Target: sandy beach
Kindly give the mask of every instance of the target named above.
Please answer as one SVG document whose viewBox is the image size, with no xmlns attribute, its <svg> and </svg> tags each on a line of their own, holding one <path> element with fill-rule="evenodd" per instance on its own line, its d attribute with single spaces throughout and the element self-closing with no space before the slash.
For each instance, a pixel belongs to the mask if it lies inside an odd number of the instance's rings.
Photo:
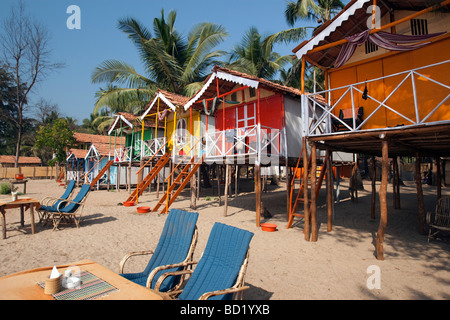
<svg viewBox="0 0 450 320">
<path fill-rule="evenodd" d="M 266 220 L 279 226 L 276 232 L 266 232 L 256 227 L 254 193 L 243 184 L 238 196 L 229 200 L 227 217 L 215 197 L 216 190 L 202 189 L 197 204 L 199 236 L 195 257 L 200 258 L 214 222 L 220 222 L 248 230 L 254 233 L 250 248 L 250 257 L 246 280 L 251 289 L 244 292 L 244 299 L 259 300 L 348 299 L 352 300 L 375 299 L 429 299 L 450 300 L 450 237 L 445 236 L 427 243 L 427 237 L 418 233 L 417 200 L 415 184 L 408 180 L 401 188 L 401 209 L 392 209 L 392 184 L 388 190 L 388 220 L 384 248 L 385 261 L 376 260 L 374 240 L 379 221 L 378 200 L 376 220 L 370 220 L 370 181 L 365 181 L 364 190 L 359 191 L 358 202 L 350 202 L 348 180 L 343 180 L 341 187 L 341 201 L 336 204 L 332 232 L 326 232 L 325 188 L 321 191 L 318 206 L 319 237 L 317 242 L 304 241 L 302 220 L 297 217 L 292 228 L 287 229 L 285 185 L 281 182 L 280 186 L 270 185 L 267 192 L 263 193 L 262 198 L 273 218 Z M 0 239 L 0 276 L 34 268 L 69 263 L 84 259 L 91 259 L 117 273 L 120 259 L 128 252 L 155 248 L 167 216 L 154 213 L 138 214 L 135 207 L 124 207 L 117 204 L 128 198 L 128 192 L 122 188 L 120 191 L 95 190 L 88 195 L 80 228 L 70 225 L 63 225 L 60 230 L 52 231 L 51 226 L 40 226 L 36 215 L 36 233 L 32 236 L 29 214 L 25 212 L 25 226 L 21 229 L 19 209 L 7 211 L 7 239 Z M 64 188 L 53 180 L 30 180 L 27 186 L 27 194 L 22 196 L 40 200 L 48 196 L 60 196 Z M 381 289 L 368 289 L 368 266 L 377 265 L 381 271 Z M 424 184 L 425 210 L 433 211 L 436 203 L 436 188 Z M 145 267 L 147 257 L 131 259 L 127 266 L 126 272 L 140 271 Z M 189 192 L 187 188 L 171 207 L 189 210 Z M 147 192 L 139 198 L 139 205 L 151 206 L 156 203 L 155 192 Z M 443 188 L 443 195 L 450 195 L 449 188 Z M 10 199 L 10 195 L 0 195 L 0 199 Z"/>
</svg>

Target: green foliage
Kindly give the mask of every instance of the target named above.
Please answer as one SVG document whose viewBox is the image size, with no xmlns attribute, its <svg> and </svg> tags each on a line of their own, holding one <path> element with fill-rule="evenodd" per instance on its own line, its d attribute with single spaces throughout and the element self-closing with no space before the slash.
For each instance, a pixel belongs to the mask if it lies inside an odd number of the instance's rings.
<svg viewBox="0 0 450 320">
<path fill-rule="evenodd" d="M 47 163 L 52 166 L 56 163 L 60 164 L 65 163 L 66 159 L 66 150 L 70 147 L 75 143 L 75 139 L 71 130 L 70 131 L 68 120 L 64 118 L 61 118 L 56 120 L 51 123 L 41 127 L 37 134 L 36 148 L 40 148 L 45 146 L 52 149 L 54 154 L 54 158 Z"/>
<path fill-rule="evenodd" d="M 0 194 L 7 194 L 11 193 L 12 190 L 11 185 L 11 184 L 6 182 L 2 182 L 1 184 L 0 182 Z"/>
</svg>

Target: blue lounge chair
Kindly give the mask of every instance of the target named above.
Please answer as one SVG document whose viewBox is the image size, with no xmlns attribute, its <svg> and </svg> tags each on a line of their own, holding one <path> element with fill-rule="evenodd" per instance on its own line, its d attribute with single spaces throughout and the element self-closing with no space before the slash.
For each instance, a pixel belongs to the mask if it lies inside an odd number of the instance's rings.
<svg viewBox="0 0 450 320">
<path fill-rule="evenodd" d="M 249 245 L 253 235 L 251 232 L 234 227 L 219 223 L 215 223 L 210 234 L 205 250 L 199 262 L 193 262 L 185 265 L 184 270 L 177 272 L 172 272 L 166 273 L 160 278 L 158 282 L 162 281 L 165 276 L 183 275 L 192 274 L 177 299 L 184 300 L 210 299 L 221 300 L 232 299 L 234 293 L 240 293 L 249 287 L 244 285 L 244 279 L 248 261 L 248 255 Z M 194 270 L 185 268 L 195 264 L 197 264 Z M 159 290 L 158 285 L 154 289 Z"/>
<path fill-rule="evenodd" d="M 190 262 L 192 259 L 197 241 L 197 229 L 196 224 L 198 217 L 198 213 L 194 212 L 188 212 L 176 209 L 172 209 L 167 217 L 164 227 L 157 246 L 154 252 L 150 251 L 133 252 L 126 255 L 121 261 L 119 265 L 119 274 L 124 277 L 140 285 L 153 289 L 158 279 L 164 271 L 180 271 L 184 267 L 169 267 L 174 264 Z M 137 273 L 123 273 L 123 268 L 126 261 L 132 256 L 145 254 L 153 254 L 144 271 Z M 160 287 L 160 291 L 165 292 L 178 288 L 180 276 L 167 277 Z M 163 272 L 162 266 L 165 267 Z"/>
<path fill-rule="evenodd" d="M 63 219 L 73 220 L 79 229 L 79 223 L 81 219 L 82 211 L 85 202 L 88 194 L 91 189 L 90 184 L 84 184 L 80 189 L 77 195 L 71 200 L 63 200 L 57 205 L 56 209 L 50 207 L 47 212 L 51 217 L 53 221 L 53 230 L 56 230 Z"/>
<path fill-rule="evenodd" d="M 40 202 L 41 204 L 40 208 L 37 210 L 40 219 L 39 222 L 47 222 L 48 220 L 49 215 L 47 213 L 50 211 L 57 211 L 56 209 L 61 202 L 61 201 L 69 199 L 69 198 L 73 191 L 74 190 L 76 181 L 74 180 L 70 180 L 63 194 L 60 198 L 48 197 L 45 198 Z"/>
</svg>

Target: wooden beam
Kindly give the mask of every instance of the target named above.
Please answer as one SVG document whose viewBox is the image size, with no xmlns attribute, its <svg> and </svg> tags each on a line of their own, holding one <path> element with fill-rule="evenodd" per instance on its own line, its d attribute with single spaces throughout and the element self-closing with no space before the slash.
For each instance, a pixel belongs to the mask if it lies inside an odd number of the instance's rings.
<svg viewBox="0 0 450 320">
<path fill-rule="evenodd" d="M 388 141 L 383 139 L 382 144 L 382 178 L 379 192 L 380 206 L 380 220 L 379 225 L 376 236 L 376 242 L 377 260 L 384 260 L 384 254 L 383 250 L 384 236 L 387 224 L 387 189 L 389 169 L 388 148 Z"/>
<path fill-rule="evenodd" d="M 304 193 L 304 234 L 305 240 L 309 241 L 310 237 L 310 217 L 309 213 L 308 194 L 308 164 L 307 143 L 306 138 L 303 138 L 303 156 L 302 154 L 303 160 L 303 181 L 304 189 L 303 187 Z"/>
<path fill-rule="evenodd" d="M 331 150 L 327 149 L 326 152 L 327 169 L 326 178 L 327 200 L 327 232 L 331 232 L 332 230 L 332 223 L 333 203 L 333 193 L 334 189 L 333 184 L 333 175 L 332 158 L 332 154 Z"/>
<path fill-rule="evenodd" d="M 425 212 L 424 205 L 423 192 L 421 175 L 420 164 L 420 154 L 418 153 L 416 154 L 415 163 L 415 180 L 417 192 L 418 206 L 418 229 L 420 234 L 425 234 L 424 226 L 425 220 Z"/>
<path fill-rule="evenodd" d="M 311 204 L 310 208 L 311 216 L 311 241 L 316 242 L 318 237 L 317 226 L 317 210 L 316 183 L 317 179 L 316 175 L 317 167 L 316 149 L 316 145 L 313 143 L 311 146 L 311 169 L 310 173 L 311 185 Z"/>
</svg>

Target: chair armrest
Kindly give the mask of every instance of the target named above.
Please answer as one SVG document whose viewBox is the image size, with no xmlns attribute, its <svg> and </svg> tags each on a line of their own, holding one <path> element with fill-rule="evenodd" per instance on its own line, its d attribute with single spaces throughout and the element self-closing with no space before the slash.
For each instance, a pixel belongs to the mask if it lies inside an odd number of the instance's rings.
<svg viewBox="0 0 450 320">
<path fill-rule="evenodd" d="M 147 250 L 145 251 L 141 251 L 131 252 L 127 254 L 123 257 L 119 263 L 119 273 L 123 273 L 123 269 L 126 261 L 131 257 L 139 255 L 147 255 L 155 253 L 151 250 Z"/>
<path fill-rule="evenodd" d="M 194 265 L 198 263 L 198 261 L 192 261 L 190 262 L 186 262 L 175 264 L 163 266 L 160 267 L 158 271 L 175 268 L 178 267 L 184 267 L 185 269 L 178 271 L 168 272 L 163 273 L 158 279 L 155 285 L 155 286 L 154 290 L 159 291 L 160 291 L 160 287 L 164 280 L 169 276 L 174 276 L 192 274 L 193 270 L 194 269 L 186 269 L 188 267 Z M 150 285 L 156 271 L 152 276 L 153 270 L 147 281 L 147 288 Z M 181 283 L 184 279 L 184 276 L 182 280 Z M 151 281 L 150 277 L 152 277 Z"/>
<path fill-rule="evenodd" d="M 216 296 L 221 295 L 238 292 L 243 291 L 250 288 L 249 286 L 241 286 L 243 287 L 225 289 L 221 290 L 218 290 L 210 292 L 205 293 L 200 296 L 199 300 L 206 300 L 212 296 Z"/>
<path fill-rule="evenodd" d="M 426 215 L 426 222 L 429 226 L 431 223 L 431 214 L 432 214 L 429 210 Z"/>
</svg>

